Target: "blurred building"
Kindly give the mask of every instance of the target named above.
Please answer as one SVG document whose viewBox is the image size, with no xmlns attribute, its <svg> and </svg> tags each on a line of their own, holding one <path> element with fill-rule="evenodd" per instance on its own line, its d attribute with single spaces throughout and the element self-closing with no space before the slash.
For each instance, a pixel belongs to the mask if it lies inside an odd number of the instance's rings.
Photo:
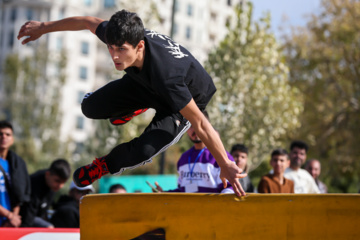
<svg viewBox="0 0 360 240">
<path fill-rule="evenodd" d="M 0 20 L 0 92 L 3 91 L 2 86 L 4 61 L 9 54 L 16 53 L 21 57 L 30 56 L 37 54 L 34 50 L 37 45 L 45 46 L 53 59 L 59 58 L 61 51 L 65 51 L 67 59 L 66 74 L 66 82 L 61 89 L 62 97 L 61 108 L 63 114 L 60 137 L 64 142 L 70 139 L 73 144 L 72 149 L 74 150 L 84 142 L 93 129 L 91 120 L 85 118 L 82 113 L 80 107 L 81 100 L 85 93 L 93 91 L 108 81 L 122 75 L 115 72 L 112 61 L 107 52 L 106 46 L 88 31 L 66 32 L 59 32 L 48 34 L 38 40 L 24 46 L 16 38 L 21 25 L 29 20 L 45 21 L 58 20 L 67 17 L 79 15 L 89 15 L 108 19 L 117 10 L 138 4 L 141 9 L 135 10 L 145 21 L 145 26 L 165 34 L 172 35 L 175 40 L 189 49 L 198 60 L 203 63 L 206 59 L 208 54 L 223 38 L 227 31 L 226 25 L 234 14 L 233 7 L 243 1 L 219 0 L 199 0 L 195 1 L 185 0 L 178 1 L 172 0 L 135 1 L 109 0 L 82 0 L 78 1 L 62 0 L 0 0 L 1 11 Z M 48 66 L 44 66 L 44 72 L 51 77 L 56 74 L 58 70 L 55 63 L 49 61 Z M 152 24 L 146 22 L 153 15 L 158 21 Z M 154 9 L 148 7 L 150 2 Z M 149 15 L 144 18 L 143 13 Z"/>
</svg>

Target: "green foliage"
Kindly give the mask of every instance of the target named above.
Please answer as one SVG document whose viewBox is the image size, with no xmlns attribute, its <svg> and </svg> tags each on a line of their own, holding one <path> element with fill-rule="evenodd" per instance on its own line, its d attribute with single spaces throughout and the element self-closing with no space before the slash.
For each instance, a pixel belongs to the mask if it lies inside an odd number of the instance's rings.
<svg viewBox="0 0 360 240">
<path fill-rule="evenodd" d="M 163 23 L 163 19 L 161 17 L 158 9 L 154 0 L 145 0 L 147 1 L 142 0 L 138 1 L 128 0 L 118 0 L 117 3 L 118 6 L 116 10 L 121 9 L 125 9 L 132 12 L 136 12 L 141 18 L 146 28 L 152 29 L 153 28 L 158 26 L 158 25 Z"/>
<path fill-rule="evenodd" d="M 243 10 L 239 5 L 236 9 L 236 23 L 233 27 L 229 23 L 229 32 L 218 48 L 211 53 L 205 66 L 207 70 L 212 77 L 218 89 L 208 108 L 213 125 L 217 128 L 227 149 L 231 149 L 232 144 L 243 143 L 249 147 L 250 151 L 249 166 L 250 170 L 256 168 L 262 161 L 267 159 L 273 149 L 280 146 L 284 147 L 282 139 L 299 126 L 298 116 L 303 111 L 301 96 L 296 88 L 292 88 L 287 80 L 289 72 L 274 36 L 270 31 L 270 16 L 266 16 L 258 22 L 251 22 L 252 4 L 248 3 Z"/>
<path fill-rule="evenodd" d="M 284 49 L 286 53 L 286 59 L 291 69 L 290 73 L 292 85 L 298 87 L 305 96 L 305 110 L 301 118 L 302 127 L 300 131 L 293 135 L 292 138 L 304 139 L 312 146 L 309 155 L 319 159 L 322 164 L 322 177 L 329 186 L 330 192 L 358 192 L 359 188 L 360 164 L 359 158 L 360 152 L 358 145 L 360 138 L 359 132 L 360 112 L 359 100 L 360 96 L 360 2 L 356 0 L 328 0 L 322 2 L 321 12 L 317 15 L 313 15 L 306 28 L 296 28 L 291 35 L 286 37 Z"/>
<path fill-rule="evenodd" d="M 65 157 L 66 149 L 59 141 L 59 130 L 61 118 L 61 112 L 59 108 L 59 104 L 62 96 L 58 90 L 65 80 L 65 75 L 64 70 L 66 62 L 66 58 L 63 53 L 55 59 L 50 59 L 48 53 L 43 46 L 39 46 L 40 51 L 34 50 L 38 53 L 31 57 L 27 57 L 20 59 L 18 55 L 9 55 L 5 61 L 4 72 L 4 88 L 5 96 L 3 104 L 3 115 L 13 123 L 15 135 L 15 151 L 26 160 L 30 172 L 43 167 L 48 167 L 50 161 L 59 156 Z M 51 64 L 58 67 L 58 72 L 52 76 L 46 74 Z"/>
</svg>

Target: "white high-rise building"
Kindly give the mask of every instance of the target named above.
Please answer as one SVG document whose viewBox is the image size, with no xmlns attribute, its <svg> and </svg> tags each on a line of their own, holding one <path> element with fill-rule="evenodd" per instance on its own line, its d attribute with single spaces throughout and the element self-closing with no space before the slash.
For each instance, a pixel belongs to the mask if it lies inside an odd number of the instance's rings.
<svg viewBox="0 0 360 240">
<path fill-rule="evenodd" d="M 64 141 L 71 139 L 75 150 L 75 145 L 84 142 L 92 131 L 92 121 L 83 116 L 80 106 L 81 101 L 85 93 L 93 91 L 111 79 L 114 74 L 113 64 L 107 52 L 106 46 L 88 31 L 62 32 L 53 33 L 42 36 L 39 40 L 23 46 L 16 38 L 20 27 L 28 20 L 46 21 L 57 20 L 72 16 L 82 16 L 86 15 L 95 16 L 107 19 L 116 11 L 126 7 L 126 3 L 132 1 L 110 0 L 82 0 L 78 1 L 62 0 L 0 0 L 1 7 L 0 18 L 0 94 L 3 77 L 3 64 L 9 53 L 17 53 L 21 57 L 35 55 L 34 46 L 44 43 L 49 53 L 56 57 L 64 50 L 67 58 L 66 73 L 66 82 L 60 90 L 62 94 L 61 110 L 63 114 L 60 139 Z M 201 63 L 206 60 L 208 52 L 214 48 L 223 38 L 227 32 L 226 23 L 234 13 L 233 8 L 236 1 L 226 0 L 199 0 L 195 1 L 185 0 L 153 0 L 159 12 L 155 15 L 160 17 L 160 24 L 153 26 L 144 26 L 169 36 L 173 25 L 173 36 L 174 40 L 186 47 Z M 56 73 L 56 67 L 50 63 L 45 72 L 50 76 Z M 142 13 L 148 13 L 150 9 L 142 9 L 137 12 L 143 18 Z M 172 25 L 172 15 L 173 3 L 175 3 L 174 24 Z M 242 2 L 237 0 L 236 4 Z M 149 2 L 141 0 L 145 3 Z"/>
</svg>

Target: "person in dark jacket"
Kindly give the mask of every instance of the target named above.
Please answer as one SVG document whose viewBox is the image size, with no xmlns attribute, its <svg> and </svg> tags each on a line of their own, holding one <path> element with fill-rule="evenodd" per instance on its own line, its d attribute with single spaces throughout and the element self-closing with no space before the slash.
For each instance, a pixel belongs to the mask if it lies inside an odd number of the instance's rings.
<svg viewBox="0 0 360 240">
<path fill-rule="evenodd" d="M 55 193 L 61 189 L 69 178 L 71 174 L 70 164 L 64 159 L 56 159 L 51 165 L 49 169 L 40 170 L 36 172 L 30 176 L 31 182 L 31 201 L 25 205 L 21 210 L 22 222 L 22 227 L 42 227 L 53 228 L 53 226 L 48 219 L 47 214 L 49 207 L 53 204 L 53 200 Z"/>
<path fill-rule="evenodd" d="M 14 152 L 8 149 L 14 144 L 13 127 L 11 123 L 7 121 L 0 121 L 0 226 L 11 227 L 19 227 L 21 223 L 21 218 L 19 214 L 22 204 L 30 200 L 30 180 L 26 165 L 23 159 Z"/>
<path fill-rule="evenodd" d="M 79 221 L 80 221 L 79 214 L 79 207 L 80 199 L 87 194 L 94 193 L 95 191 L 92 185 L 89 185 L 85 187 L 78 187 L 72 182 L 70 186 L 69 195 L 62 195 L 54 206 L 55 212 L 50 221 L 54 226 L 56 228 L 80 228 Z"/>
</svg>

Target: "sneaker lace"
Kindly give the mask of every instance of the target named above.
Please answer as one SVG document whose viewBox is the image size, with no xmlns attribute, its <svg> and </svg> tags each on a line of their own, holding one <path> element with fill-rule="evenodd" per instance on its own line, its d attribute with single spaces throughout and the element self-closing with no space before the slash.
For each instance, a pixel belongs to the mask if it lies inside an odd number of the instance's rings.
<svg viewBox="0 0 360 240">
<path fill-rule="evenodd" d="M 103 168 L 102 166 L 103 164 L 101 160 L 103 159 L 101 158 L 96 158 L 93 162 L 88 174 L 89 174 L 90 178 L 100 178 L 103 174 Z"/>
</svg>

